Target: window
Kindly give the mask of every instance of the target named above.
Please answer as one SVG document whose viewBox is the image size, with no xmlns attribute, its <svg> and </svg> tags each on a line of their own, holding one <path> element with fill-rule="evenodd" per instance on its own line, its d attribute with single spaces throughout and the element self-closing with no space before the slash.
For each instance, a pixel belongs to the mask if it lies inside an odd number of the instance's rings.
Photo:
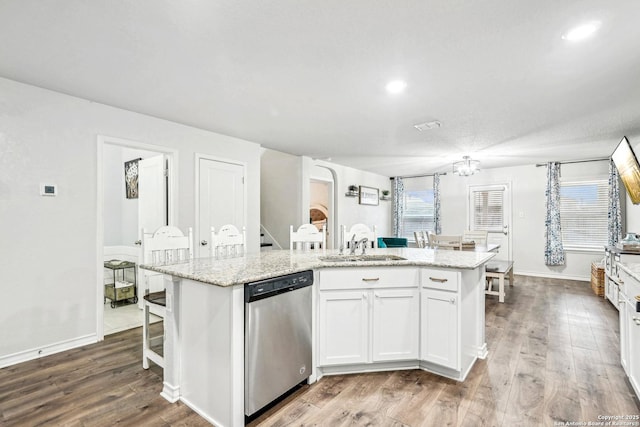
<svg viewBox="0 0 640 427">
<path fill-rule="evenodd" d="M 493 189 L 489 190 L 473 190 L 472 197 L 473 208 L 471 230 L 484 230 L 492 232 L 503 232 L 504 224 L 504 211 L 503 207 L 504 201 L 504 189 Z"/>
<path fill-rule="evenodd" d="M 430 189 L 414 190 L 409 190 L 405 189 L 403 196 L 403 215 L 400 226 L 400 237 L 404 237 L 412 241 L 414 240 L 414 231 L 433 231 L 435 226 L 434 211 L 434 191 L 431 187 Z"/>
<path fill-rule="evenodd" d="M 560 212 L 563 244 L 566 249 L 576 248 L 585 249 L 600 249 L 607 244 L 608 212 L 608 183 L 607 179 L 588 181 L 568 181 L 560 183 Z"/>
</svg>

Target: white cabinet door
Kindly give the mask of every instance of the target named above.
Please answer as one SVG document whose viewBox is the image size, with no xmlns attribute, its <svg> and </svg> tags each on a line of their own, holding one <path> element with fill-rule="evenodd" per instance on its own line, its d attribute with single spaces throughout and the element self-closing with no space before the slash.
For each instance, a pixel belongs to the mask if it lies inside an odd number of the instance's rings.
<svg viewBox="0 0 640 427">
<path fill-rule="evenodd" d="M 625 304 L 627 312 L 627 316 L 628 320 L 627 325 L 627 333 L 628 341 L 627 348 L 628 352 L 627 365 L 627 371 L 630 381 L 637 392 L 640 391 L 640 357 L 638 356 L 640 353 L 640 313 L 635 312 L 633 305 L 629 304 Z"/>
<path fill-rule="evenodd" d="M 629 326 L 632 322 L 631 318 L 627 314 L 628 308 L 625 295 L 621 293 L 620 296 L 621 303 L 619 305 L 619 315 L 620 337 L 620 350 L 621 364 L 626 374 L 629 375 L 628 363 L 629 355 L 629 331 L 630 327 Z"/>
<path fill-rule="evenodd" d="M 324 291 L 320 293 L 319 327 L 320 353 L 319 362 L 321 366 L 362 363 L 369 362 L 368 352 L 369 338 L 369 309 L 368 296 L 369 290 L 360 291 Z"/>
<path fill-rule="evenodd" d="M 421 318 L 421 347 L 420 351 L 422 360 L 434 363 L 457 370 L 460 364 L 458 354 L 459 341 L 458 322 L 458 298 L 456 293 L 427 289 L 422 289 Z"/>
<path fill-rule="evenodd" d="M 418 360 L 419 326 L 419 289 L 386 289 L 384 290 L 373 290 L 373 353 L 372 357 L 374 362 L 398 360 Z"/>
</svg>

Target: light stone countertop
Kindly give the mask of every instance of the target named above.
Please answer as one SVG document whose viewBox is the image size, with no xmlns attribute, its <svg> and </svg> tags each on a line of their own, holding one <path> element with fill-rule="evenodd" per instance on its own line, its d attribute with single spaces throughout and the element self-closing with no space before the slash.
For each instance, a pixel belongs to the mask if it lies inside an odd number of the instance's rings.
<svg viewBox="0 0 640 427">
<path fill-rule="evenodd" d="M 640 281 L 640 263 L 618 263 L 621 269 L 628 273 L 630 275 L 637 280 Z"/>
<path fill-rule="evenodd" d="M 338 250 L 310 252 L 283 250 L 272 250 L 248 254 L 243 257 L 219 260 L 208 258 L 199 258 L 192 261 L 166 265 L 141 265 L 140 268 L 214 285 L 225 287 L 257 281 L 306 270 L 313 270 L 321 268 L 400 266 L 411 266 L 462 269 L 474 269 L 482 265 L 495 256 L 494 252 L 484 252 L 410 248 L 367 249 L 367 255 L 393 255 L 407 258 L 403 260 L 360 261 L 338 262 L 323 261 L 319 258 L 329 256 L 338 256 Z"/>
</svg>

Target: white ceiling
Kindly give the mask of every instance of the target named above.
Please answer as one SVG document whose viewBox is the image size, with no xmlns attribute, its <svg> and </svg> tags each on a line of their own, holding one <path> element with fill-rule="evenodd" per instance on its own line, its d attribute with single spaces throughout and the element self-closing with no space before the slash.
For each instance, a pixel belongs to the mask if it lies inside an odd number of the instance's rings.
<svg viewBox="0 0 640 427">
<path fill-rule="evenodd" d="M 0 76 L 117 107 L 249 140 L 280 151 L 320 158 L 389 176 L 449 171 L 451 162 L 467 154 L 482 161 L 482 168 L 609 156 L 623 135 L 640 135 L 640 0 L 475 0 L 304 0 L 89 0 L 0 0 Z M 603 22 L 597 36 L 578 44 L 562 40 L 561 33 L 578 24 L 593 19 Z M 384 92 L 385 83 L 399 77 L 409 84 L 405 93 L 393 96 Z M 432 120 L 443 122 L 441 129 L 419 132 L 412 125 Z"/>
</svg>

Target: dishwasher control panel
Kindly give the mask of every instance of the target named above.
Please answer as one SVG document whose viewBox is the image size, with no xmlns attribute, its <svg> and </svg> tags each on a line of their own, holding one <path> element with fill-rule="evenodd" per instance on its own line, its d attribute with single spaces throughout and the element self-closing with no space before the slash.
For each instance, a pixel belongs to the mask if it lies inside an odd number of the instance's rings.
<svg viewBox="0 0 640 427">
<path fill-rule="evenodd" d="M 313 285 L 313 270 L 307 270 L 300 272 L 291 274 L 267 279 L 260 281 L 245 284 L 245 303 L 248 303 L 298 289 Z"/>
</svg>

